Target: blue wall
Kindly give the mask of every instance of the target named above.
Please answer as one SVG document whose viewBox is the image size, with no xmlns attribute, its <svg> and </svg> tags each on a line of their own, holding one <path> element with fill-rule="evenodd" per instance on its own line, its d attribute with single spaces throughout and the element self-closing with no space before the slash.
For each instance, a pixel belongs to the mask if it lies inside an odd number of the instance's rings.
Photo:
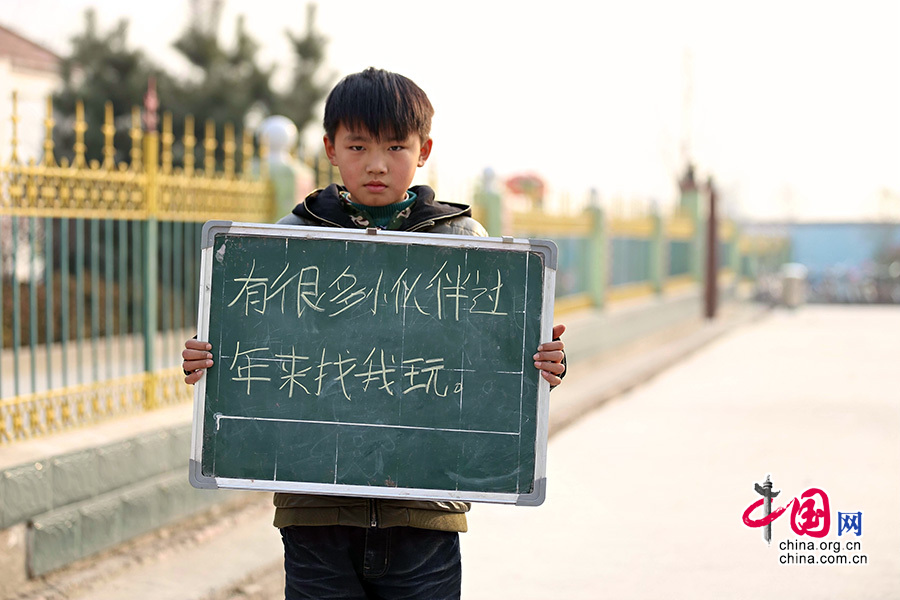
<svg viewBox="0 0 900 600">
<path fill-rule="evenodd" d="M 857 223 L 837 224 L 793 224 L 787 225 L 791 243 L 791 261 L 803 264 L 810 270 L 810 276 L 820 275 L 830 268 L 841 266 L 848 268 L 859 268 L 873 261 L 880 252 L 892 248 L 900 248 L 900 224 Z"/>
</svg>

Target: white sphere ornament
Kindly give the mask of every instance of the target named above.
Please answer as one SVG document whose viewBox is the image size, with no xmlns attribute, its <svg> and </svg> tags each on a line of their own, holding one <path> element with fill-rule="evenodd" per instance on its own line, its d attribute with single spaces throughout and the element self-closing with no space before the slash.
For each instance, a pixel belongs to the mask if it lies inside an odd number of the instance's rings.
<svg viewBox="0 0 900 600">
<path fill-rule="evenodd" d="M 258 128 L 257 133 L 261 141 L 265 141 L 268 147 L 270 157 L 275 157 L 281 155 L 288 154 L 292 148 L 296 147 L 298 140 L 298 130 L 295 124 L 289 118 L 279 115 L 274 115 L 264 119 Z"/>
</svg>

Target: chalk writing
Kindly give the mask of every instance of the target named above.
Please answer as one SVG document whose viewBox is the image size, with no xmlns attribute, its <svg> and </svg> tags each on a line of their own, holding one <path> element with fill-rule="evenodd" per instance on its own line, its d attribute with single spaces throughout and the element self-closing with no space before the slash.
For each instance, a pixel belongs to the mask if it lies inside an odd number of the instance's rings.
<svg viewBox="0 0 900 600">
<path fill-rule="evenodd" d="M 500 291 L 503 286 L 499 269 L 496 272 L 496 285 L 489 287 L 477 287 L 473 290 L 478 293 L 473 297 L 469 312 L 473 314 L 486 314 L 503 316 L 508 313 L 499 311 Z M 480 271 L 475 271 L 476 278 L 475 285 L 480 285 Z M 477 301 L 483 296 L 487 298 L 481 301 L 480 306 Z M 482 310 L 475 310 L 478 305 Z M 488 311 L 483 309 L 489 307 Z"/>
<path fill-rule="evenodd" d="M 247 315 L 252 304 L 253 310 L 261 314 L 265 314 L 268 301 L 281 293 L 281 312 L 284 313 L 284 291 L 286 287 L 297 275 L 292 276 L 281 282 L 282 278 L 290 267 L 289 263 L 271 285 L 275 289 L 270 294 L 268 278 L 258 277 L 254 278 L 253 275 L 256 265 L 255 259 L 252 263 L 250 272 L 247 277 L 237 278 L 233 280 L 243 284 L 239 292 L 228 306 L 233 306 L 243 295 L 244 299 L 244 314 Z M 257 306 L 261 304 L 261 309 Z"/>
<path fill-rule="evenodd" d="M 310 393 L 307 387 L 300 382 L 298 378 L 305 377 L 306 373 L 312 369 L 312 365 L 303 369 L 298 369 L 298 361 L 307 361 L 309 357 L 296 355 L 293 345 L 290 355 L 275 355 L 277 358 L 284 359 L 281 364 L 282 371 L 289 374 L 281 377 L 281 380 L 286 380 L 278 390 L 282 390 L 285 386 L 289 386 L 289 398 L 293 398 L 294 388 L 295 385 L 302 389 L 308 394 Z M 248 395 L 249 393 L 249 383 L 248 385 Z M 289 363 L 290 369 L 287 368 Z"/>
<path fill-rule="evenodd" d="M 314 359 L 310 356 L 298 354 L 293 345 L 289 353 L 271 353 L 268 347 L 245 349 L 237 341 L 233 357 L 222 355 L 223 359 L 232 359 L 228 368 L 232 375 L 231 381 L 246 382 L 246 394 L 251 396 L 251 385 L 255 382 L 270 382 L 274 379 L 262 371 L 278 363 L 283 374 L 276 380 L 280 382 L 279 391 L 286 391 L 289 399 L 301 392 L 307 396 L 321 397 L 325 385 L 330 382 L 339 382 L 342 397 L 351 402 L 356 394 L 379 390 L 392 396 L 405 395 L 418 390 L 438 398 L 446 398 L 450 390 L 455 394 L 462 393 L 462 382 L 448 379 L 452 374 L 442 378 L 441 374 L 447 372 L 444 357 L 413 357 L 398 362 L 397 358 L 383 349 L 373 347 L 364 358 L 354 356 L 348 351 L 333 351 L 324 346 Z"/>
<path fill-rule="evenodd" d="M 435 383 L 437 372 L 444 369 L 443 359 L 429 359 L 415 358 L 403 361 L 403 365 L 408 369 L 409 385 L 403 392 L 405 394 L 417 389 L 425 389 L 426 393 L 433 390 L 436 395 L 442 397 L 446 397 L 448 386 L 444 387 L 443 394 L 439 391 L 436 383 Z M 416 378 L 420 374 L 428 374 L 427 382 L 422 383 L 422 377 Z M 418 363 L 422 363 L 426 366 L 419 367 Z M 418 380 L 420 383 L 413 383 Z"/>
<path fill-rule="evenodd" d="M 233 371 L 237 365 L 237 377 L 232 378 L 233 381 L 245 381 L 247 384 L 247 394 L 250 395 L 251 381 L 271 381 L 270 377 L 252 376 L 252 369 L 267 369 L 269 365 L 260 361 L 259 357 L 252 357 L 252 353 L 267 351 L 268 347 L 262 348 L 257 348 L 241 351 L 240 346 L 240 342 L 237 342 L 234 356 L 230 368 Z M 238 365 L 239 358 L 242 362 Z M 245 359 L 247 364 L 242 364 Z"/>
<path fill-rule="evenodd" d="M 364 378 L 362 382 L 364 391 L 367 391 L 370 383 L 381 381 L 378 389 L 387 391 L 388 395 L 394 395 L 392 387 L 395 381 L 388 380 L 388 376 L 397 371 L 397 369 L 386 366 L 384 349 L 380 350 L 380 360 L 376 366 L 374 358 L 376 351 L 374 347 L 362 364 L 369 366 L 366 372 L 354 375 L 359 378 Z M 396 361 L 392 355 L 390 359 L 391 364 Z"/>
<path fill-rule="evenodd" d="M 303 311 L 307 306 L 318 312 L 324 312 L 324 309 L 318 306 L 318 301 L 319 295 L 318 291 L 319 271 L 318 267 L 313 266 L 309 266 L 301 269 L 298 286 L 297 303 L 297 311 L 298 317 L 302 315 Z"/>
<path fill-rule="evenodd" d="M 358 281 L 357 277 L 349 272 L 349 265 L 329 286 L 329 290 L 336 287 L 334 291 L 334 295 L 328 300 L 331 305 L 342 305 L 344 307 L 328 315 L 332 317 L 337 315 L 363 301 L 371 292 L 367 292 L 366 288 L 362 286 L 358 286 Z"/>
<path fill-rule="evenodd" d="M 509 315 L 509 308 L 503 303 L 502 292 L 505 284 L 500 269 L 485 274 L 481 270 L 467 271 L 461 266 L 449 267 L 446 261 L 433 273 L 413 273 L 405 268 L 396 278 L 382 270 L 368 272 L 362 267 L 356 273 L 349 265 L 339 273 L 325 274 L 318 266 L 310 265 L 291 272 L 288 263 L 274 279 L 259 274 L 254 260 L 247 274 L 232 278 L 229 283 L 238 285 L 227 307 L 238 306 L 245 317 L 253 313 L 264 315 L 274 307 L 284 315 L 288 294 L 295 294 L 296 316 L 301 319 L 308 308 L 334 318 L 357 307 L 367 306 L 372 315 L 377 315 L 380 307 L 390 307 L 396 315 L 408 309 L 439 320 L 459 320 L 466 314 L 502 317 Z"/>
</svg>

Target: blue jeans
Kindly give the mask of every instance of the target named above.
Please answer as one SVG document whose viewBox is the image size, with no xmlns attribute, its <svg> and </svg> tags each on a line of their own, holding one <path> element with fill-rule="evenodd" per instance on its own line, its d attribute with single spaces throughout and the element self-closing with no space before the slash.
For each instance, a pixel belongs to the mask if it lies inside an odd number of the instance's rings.
<svg viewBox="0 0 900 600">
<path fill-rule="evenodd" d="M 461 591 L 461 563 L 458 533 L 395 526 L 383 529 L 346 526 L 293 526 L 280 529 L 285 550 L 286 600 L 315 599 L 369 600 L 373 599 L 390 600 L 413 599 L 443 600 L 459 599 Z"/>
</svg>

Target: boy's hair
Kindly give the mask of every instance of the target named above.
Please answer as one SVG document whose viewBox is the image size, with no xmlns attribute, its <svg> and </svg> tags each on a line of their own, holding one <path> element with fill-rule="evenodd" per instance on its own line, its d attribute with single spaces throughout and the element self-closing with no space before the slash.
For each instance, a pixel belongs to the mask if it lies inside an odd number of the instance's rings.
<svg viewBox="0 0 900 600">
<path fill-rule="evenodd" d="M 338 126 L 342 124 L 350 130 L 366 129 L 378 140 L 403 140 L 415 132 L 422 143 L 429 139 L 433 108 L 424 91 L 408 78 L 398 74 L 370 67 L 362 72 L 346 76 L 334 87 L 327 97 L 324 114 L 324 127 L 329 140 L 334 142 Z"/>
</svg>

